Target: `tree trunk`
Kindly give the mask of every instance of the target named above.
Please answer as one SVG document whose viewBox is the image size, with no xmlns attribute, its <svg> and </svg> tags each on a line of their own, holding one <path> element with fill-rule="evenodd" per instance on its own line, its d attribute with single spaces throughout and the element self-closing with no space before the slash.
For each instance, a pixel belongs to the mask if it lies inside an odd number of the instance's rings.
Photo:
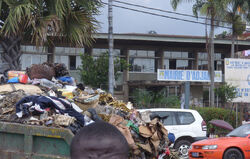
<svg viewBox="0 0 250 159">
<path fill-rule="evenodd" d="M 5 62 L 9 64 L 9 69 L 14 70 L 21 70 L 21 67 L 20 58 L 22 54 L 21 49 L 21 37 L 12 37 L 8 38 L 2 38 L 0 43 L 3 48 L 3 53 L 1 59 L 2 57 L 3 62 Z"/>
<path fill-rule="evenodd" d="M 211 81 L 210 88 L 210 106 L 213 107 L 214 107 L 215 98 L 214 93 L 214 87 L 215 89 L 214 82 L 214 15 L 212 10 L 211 16 L 212 14 L 211 18 L 210 37 L 209 43 L 210 59 L 210 70 L 209 68 L 210 72 L 209 71 L 210 75 L 210 79 Z"/>
<path fill-rule="evenodd" d="M 231 51 L 231 58 L 234 58 L 235 50 L 235 39 L 236 37 L 234 33 L 232 34 L 232 38 Z"/>
</svg>

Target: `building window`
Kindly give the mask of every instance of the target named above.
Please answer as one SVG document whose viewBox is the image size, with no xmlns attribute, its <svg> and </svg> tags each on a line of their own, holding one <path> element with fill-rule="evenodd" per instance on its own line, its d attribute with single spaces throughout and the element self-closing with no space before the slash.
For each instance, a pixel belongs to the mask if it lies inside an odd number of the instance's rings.
<svg viewBox="0 0 250 159">
<path fill-rule="evenodd" d="M 176 67 L 177 69 L 181 69 L 184 70 L 188 68 L 188 60 L 177 60 Z"/>
<path fill-rule="evenodd" d="M 222 62 L 223 61 L 215 61 L 215 70 L 222 70 L 223 67 Z"/>
<path fill-rule="evenodd" d="M 94 57 L 98 57 L 102 55 L 104 53 L 110 53 L 108 51 L 110 50 L 103 48 L 94 48 L 92 49 L 93 55 Z M 121 51 L 120 53 L 120 49 L 113 49 L 113 56 L 116 57 L 120 57 Z"/>
<path fill-rule="evenodd" d="M 208 70 L 208 61 L 200 60 L 198 62 L 198 70 Z"/>
<path fill-rule="evenodd" d="M 192 63 L 193 59 L 192 58 L 194 57 L 188 57 L 192 55 L 191 54 L 187 52 L 180 52 L 172 51 L 174 52 L 164 51 L 164 65 L 167 66 L 163 68 L 168 69 L 179 69 L 183 70 L 192 68 Z"/>
<path fill-rule="evenodd" d="M 131 64 L 130 71 L 135 72 L 151 72 L 149 73 L 155 72 L 155 53 L 154 51 L 142 50 L 129 50 L 129 55 L 130 57 L 129 62 L 130 66 Z"/>
<path fill-rule="evenodd" d="M 76 70 L 76 56 L 69 56 L 69 62 L 70 70 Z"/>
</svg>

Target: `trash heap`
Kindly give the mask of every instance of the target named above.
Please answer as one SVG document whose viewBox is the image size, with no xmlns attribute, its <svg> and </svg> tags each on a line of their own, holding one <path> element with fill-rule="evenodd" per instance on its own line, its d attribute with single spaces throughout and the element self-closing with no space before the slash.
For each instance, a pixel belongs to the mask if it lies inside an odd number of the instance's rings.
<svg viewBox="0 0 250 159">
<path fill-rule="evenodd" d="M 125 137 L 131 149 L 130 156 L 131 159 L 151 159 L 161 157 L 162 159 L 166 158 L 170 158 L 174 159 L 178 157 L 177 153 L 170 151 L 168 147 L 169 143 L 168 136 L 168 132 L 158 118 L 151 118 L 149 112 L 145 112 L 139 113 L 130 102 L 126 103 L 122 101 L 117 100 L 111 95 L 100 89 L 95 90 L 82 84 L 76 85 L 74 78 L 69 76 L 68 70 L 64 64 L 49 64 L 46 63 L 33 65 L 24 72 L 16 71 L 8 71 L 8 83 L 0 86 L 0 120 L 3 121 L 14 122 L 23 124 L 62 128 L 69 128 L 75 135 L 80 129 L 80 128 L 97 121 L 105 121 L 117 127 Z"/>
</svg>

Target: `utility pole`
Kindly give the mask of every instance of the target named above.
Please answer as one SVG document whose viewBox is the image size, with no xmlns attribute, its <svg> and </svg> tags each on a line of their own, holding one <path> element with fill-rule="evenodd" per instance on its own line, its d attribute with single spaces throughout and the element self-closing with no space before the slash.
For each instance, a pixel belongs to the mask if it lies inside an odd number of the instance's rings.
<svg viewBox="0 0 250 159">
<path fill-rule="evenodd" d="M 113 0 L 109 0 L 108 3 L 108 18 L 109 28 L 108 33 L 109 49 L 109 93 L 114 94 L 114 69 L 113 52 L 113 14 L 112 10 Z"/>
<path fill-rule="evenodd" d="M 212 8 L 211 13 L 211 24 L 210 37 L 209 41 L 210 41 L 209 45 L 210 57 L 210 81 L 211 79 L 210 86 L 210 106 L 213 107 L 214 107 L 215 100 L 214 91 L 215 86 L 214 81 L 214 16 L 215 18 L 214 14 L 214 10 Z"/>
</svg>

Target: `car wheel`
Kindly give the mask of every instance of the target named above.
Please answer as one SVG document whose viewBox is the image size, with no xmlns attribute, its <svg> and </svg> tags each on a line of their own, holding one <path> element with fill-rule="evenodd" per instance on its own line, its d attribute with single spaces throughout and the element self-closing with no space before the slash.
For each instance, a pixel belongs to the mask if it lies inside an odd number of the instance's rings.
<svg viewBox="0 0 250 159">
<path fill-rule="evenodd" d="M 235 148 L 230 148 L 232 149 L 228 149 L 225 153 L 223 159 L 243 159 L 243 155 L 242 154 L 239 150 Z"/>
<path fill-rule="evenodd" d="M 177 144 L 176 142 L 174 147 L 177 151 L 178 150 L 179 153 L 181 158 L 187 158 L 188 156 L 188 151 L 190 147 L 191 143 L 190 141 L 186 140 L 181 140 L 177 142 Z"/>
</svg>

